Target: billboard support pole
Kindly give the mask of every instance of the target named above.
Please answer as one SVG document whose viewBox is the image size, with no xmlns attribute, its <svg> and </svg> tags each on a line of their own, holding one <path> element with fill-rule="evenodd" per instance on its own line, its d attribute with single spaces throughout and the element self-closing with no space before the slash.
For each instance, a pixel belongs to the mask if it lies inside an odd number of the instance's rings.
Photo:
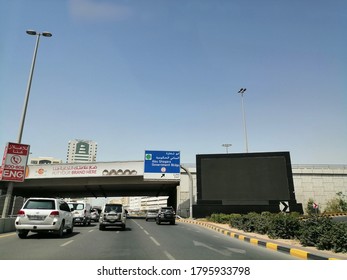
<svg viewBox="0 0 347 280">
<path fill-rule="evenodd" d="M 193 178 L 191 172 L 186 168 L 182 165 L 179 166 L 188 174 L 189 180 L 189 194 L 190 200 L 189 198 L 190 204 L 189 218 L 192 219 L 193 217 L 193 186 Z"/>
</svg>

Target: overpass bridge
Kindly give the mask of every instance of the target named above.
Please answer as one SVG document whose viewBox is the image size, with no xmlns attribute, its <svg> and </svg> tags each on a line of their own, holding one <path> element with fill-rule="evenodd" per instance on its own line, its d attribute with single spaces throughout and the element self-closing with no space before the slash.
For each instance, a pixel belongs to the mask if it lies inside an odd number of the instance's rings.
<svg viewBox="0 0 347 280">
<path fill-rule="evenodd" d="M 104 162 L 82 163 L 47 164 L 39 165 L 28 165 L 26 170 L 25 181 L 20 183 L 14 183 L 13 196 L 32 197 L 61 197 L 65 198 L 88 197 L 104 197 L 127 196 L 169 196 L 167 203 L 175 207 L 177 206 L 177 187 L 180 183 L 179 178 L 175 179 L 168 179 L 164 177 L 157 179 L 144 179 L 144 161 L 126 161 L 122 162 Z M 0 181 L 0 189 L 5 195 L 7 186 L 6 182 Z"/>
</svg>

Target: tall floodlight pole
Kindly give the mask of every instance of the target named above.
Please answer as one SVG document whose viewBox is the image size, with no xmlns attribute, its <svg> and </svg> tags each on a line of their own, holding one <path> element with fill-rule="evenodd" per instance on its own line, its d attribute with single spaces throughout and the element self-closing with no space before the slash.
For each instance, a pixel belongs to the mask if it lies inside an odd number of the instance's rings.
<svg viewBox="0 0 347 280">
<path fill-rule="evenodd" d="M 222 146 L 226 148 L 226 152 L 228 155 L 228 148 L 232 146 L 232 144 L 222 144 Z"/>
<path fill-rule="evenodd" d="M 25 120 L 27 108 L 30 92 L 35 65 L 37 53 L 38 48 L 41 35 L 45 37 L 52 37 L 52 34 L 49 32 L 45 32 L 39 33 L 33 30 L 28 30 L 25 32 L 29 35 L 33 35 L 38 37 L 36 37 L 36 42 L 33 55 L 27 86 L 25 98 L 20 124 L 19 131 L 17 139 L 17 143 L 20 144 L 22 140 L 22 137 Z M 10 202 L 12 196 L 13 188 L 13 182 L 10 181 L 8 184 L 6 196 L 5 200 L 2 214 L 2 218 L 6 218 L 8 213 Z"/>
<path fill-rule="evenodd" d="M 246 88 L 241 88 L 238 92 L 241 96 L 241 103 L 242 107 L 243 121 L 244 129 L 245 139 L 245 143 L 246 153 L 248 153 L 248 140 L 247 135 L 246 120 L 245 115 L 244 104 L 243 97 L 246 90 Z"/>
</svg>

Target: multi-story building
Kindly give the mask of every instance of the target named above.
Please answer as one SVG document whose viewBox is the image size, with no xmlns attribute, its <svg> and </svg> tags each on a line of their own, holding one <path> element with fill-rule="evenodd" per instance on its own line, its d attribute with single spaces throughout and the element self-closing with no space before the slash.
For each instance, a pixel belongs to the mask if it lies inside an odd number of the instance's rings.
<svg viewBox="0 0 347 280">
<path fill-rule="evenodd" d="M 161 208 L 159 207 L 163 207 L 167 206 L 167 202 L 168 196 L 151 197 L 147 196 L 142 196 L 144 197 L 129 197 L 126 205 L 130 212 L 135 213 L 143 213 L 148 211 L 149 210 L 153 210 Z M 123 205 L 125 205 L 124 203 L 123 201 Z"/>
<path fill-rule="evenodd" d="M 93 141 L 89 140 L 84 140 L 76 139 L 74 140 L 70 140 L 68 145 L 67 158 L 67 163 L 82 162 L 94 162 L 96 161 L 97 149 L 97 143 Z"/>
<path fill-rule="evenodd" d="M 159 209 L 160 207 L 164 207 L 168 206 L 167 203 L 168 196 L 151 197 L 147 196 L 145 197 L 141 197 L 141 209 L 145 211 L 153 209 Z"/>
<path fill-rule="evenodd" d="M 30 158 L 29 164 L 57 164 L 62 163 L 62 160 L 51 157 L 39 157 L 37 158 Z"/>
<path fill-rule="evenodd" d="M 129 209 L 133 212 L 139 212 L 141 209 L 141 197 L 130 197 L 129 200 Z"/>
</svg>

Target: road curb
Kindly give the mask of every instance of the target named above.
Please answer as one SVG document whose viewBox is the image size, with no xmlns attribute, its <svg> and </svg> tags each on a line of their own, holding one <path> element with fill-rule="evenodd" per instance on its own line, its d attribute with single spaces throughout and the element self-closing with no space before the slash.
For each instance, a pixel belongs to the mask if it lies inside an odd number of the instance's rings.
<svg viewBox="0 0 347 280">
<path fill-rule="evenodd" d="M 289 254 L 293 256 L 308 260 L 341 260 L 337 258 L 326 257 L 316 254 L 310 253 L 310 252 L 295 248 L 293 248 L 281 245 L 274 242 L 269 242 L 265 241 L 252 237 L 250 237 L 244 234 L 241 234 L 212 225 L 208 223 L 199 221 L 182 219 L 178 219 L 178 222 L 182 222 L 187 223 L 199 225 L 216 231 L 228 236 L 250 243 L 254 245 L 264 247 L 268 249 L 277 251 Z"/>
</svg>

